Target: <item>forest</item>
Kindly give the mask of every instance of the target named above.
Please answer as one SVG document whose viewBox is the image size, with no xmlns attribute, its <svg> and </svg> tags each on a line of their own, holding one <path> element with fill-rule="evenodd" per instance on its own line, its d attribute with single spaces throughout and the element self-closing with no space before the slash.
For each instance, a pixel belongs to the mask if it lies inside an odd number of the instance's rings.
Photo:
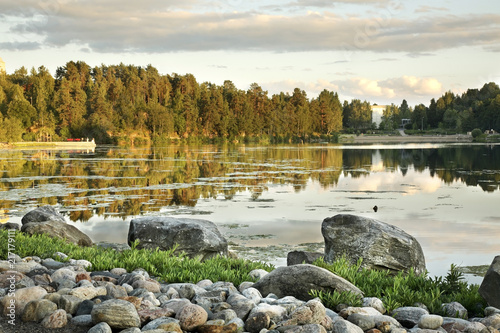
<svg viewBox="0 0 500 333">
<path fill-rule="evenodd" d="M 165 143 L 175 141 L 198 142 L 216 142 L 220 141 L 239 142 L 305 142 L 317 139 L 335 141 L 340 133 L 360 133 L 376 130 L 390 131 L 399 127 L 402 119 L 412 119 L 409 128 L 419 130 L 438 128 L 459 132 L 467 132 L 475 129 L 500 131 L 500 88 L 495 82 L 487 83 L 480 89 L 469 89 L 460 96 L 448 91 L 436 100 L 432 99 L 428 106 L 421 104 L 411 107 L 404 99 L 400 105 L 392 104 L 385 109 L 380 126 L 373 124 L 370 102 L 357 99 L 341 102 L 337 93 L 324 90 L 315 98 L 308 99 L 305 91 L 295 88 L 292 94 L 282 92 L 271 96 L 255 82 L 246 90 L 237 89 L 229 79 L 220 86 L 209 82 L 198 83 L 193 74 L 177 75 L 162 75 L 152 66 L 142 67 L 122 64 L 110 66 L 91 67 L 82 61 L 72 62 L 56 69 L 55 78 L 45 66 L 29 71 L 23 67 L 10 74 L 0 73 L 0 142 L 37 141 L 56 141 L 71 138 L 94 138 L 97 143 L 134 144 Z"/>
</svg>

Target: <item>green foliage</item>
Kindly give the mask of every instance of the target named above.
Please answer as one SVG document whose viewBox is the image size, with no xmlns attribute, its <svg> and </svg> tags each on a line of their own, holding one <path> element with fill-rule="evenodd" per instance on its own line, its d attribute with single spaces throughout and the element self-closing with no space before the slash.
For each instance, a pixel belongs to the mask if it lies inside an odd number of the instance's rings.
<svg viewBox="0 0 500 333">
<path fill-rule="evenodd" d="M 416 303 L 426 304 L 431 313 L 442 313 L 441 304 L 456 301 L 468 309 L 470 315 L 481 315 L 486 304 L 478 292 L 479 285 L 469 285 L 464 280 L 463 274 L 456 265 L 451 265 L 449 273 L 444 277 L 429 278 L 426 274 L 418 275 L 412 270 L 406 273 L 400 272 L 395 275 L 388 271 L 361 269 L 362 259 L 353 264 L 344 256 L 331 263 L 325 263 L 322 258 L 317 260 L 314 264 L 330 271 L 354 284 L 367 296 L 380 298 L 388 311 L 403 306 L 412 306 Z M 314 291 L 311 295 L 319 298 L 324 302 L 325 306 L 334 308 L 339 304 L 348 304 L 356 307 L 360 302 L 355 296 L 349 293 L 335 293 Z"/>
<path fill-rule="evenodd" d="M 476 129 L 472 130 L 471 134 L 473 138 L 476 138 L 482 135 L 483 133 L 484 132 L 480 130 L 482 129 L 474 128 Z"/>
<path fill-rule="evenodd" d="M 110 249 L 105 249 L 97 247 L 80 247 L 76 245 L 67 243 L 63 240 L 41 235 L 28 236 L 16 231 L 15 240 L 15 253 L 22 257 L 31 256 L 38 256 L 42 258 L 53 257 L 55 252 L 63 252 L 73 259 L 84 259 L 92 262 L 92 270 L 109 270 L 116 267 L 121 267 L 130 272 L 138 268 L 143 268 L 151 274 L 168 283 L 181 282 L 190 282 L 195 283 L 207 278 L 213 281 L 227 281 L 237 285 L 245 281 L 254 281 L 247 273 L 255 269 L 264 269 L 268 271 L 273 269 L 272 265 L 240 259 L 234 259 L 218 256 L 202 262 L 197 259 L 192 259 L 182 254 L 174 254 L 175 248 L 166 251 L 143 249 L 137 249 L 138 242 L 132 244 L 131 249 L 120 252 Z M 8 231 L 0 229 L 0 243 L 7 244 L 8 240 Z M 0 258 L 4 260 L 8 257 L 7 246 L 2 246 L 0 250 Z"/>
</svg>

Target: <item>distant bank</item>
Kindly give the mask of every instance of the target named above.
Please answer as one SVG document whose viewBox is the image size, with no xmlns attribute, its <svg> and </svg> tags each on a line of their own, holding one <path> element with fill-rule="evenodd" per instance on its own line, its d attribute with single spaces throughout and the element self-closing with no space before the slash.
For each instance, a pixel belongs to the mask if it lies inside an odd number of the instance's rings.
<svg viewBox="0 0 500 333">
<path fill-rule="evenodd" d="M 91 150 L 95 149 L 96 145 L 94 141 L 63 141 L 59 142 L 24 142 L 4 143 L 0 143 L 0 148 L 13 148 L 36 149 L 91 149 Z"/>
<path fill-rule="evenodd" d="M 451 143 L 460 142 L 472 142 L 472 136 L 460 134 L 455 135 L 424 135 L 420 136 L 414 135 L 397 136 L 381 135 L 341 135 L 339 139 L 340 143 L 407 143 L 430 143 L 453 142 Z"/>
</svg>

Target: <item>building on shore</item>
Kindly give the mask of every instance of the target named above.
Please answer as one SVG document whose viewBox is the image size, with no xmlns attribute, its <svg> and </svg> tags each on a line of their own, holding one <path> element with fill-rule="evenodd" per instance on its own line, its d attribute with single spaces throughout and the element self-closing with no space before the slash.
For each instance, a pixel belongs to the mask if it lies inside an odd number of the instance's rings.
<svg viewBox="0 0 500 333">
<path fill-rule="evenodd" d="M 0 56 L 0 73 L 2 73 L 6 74 L 6 68 L 5 63 Z"/>
</svg>

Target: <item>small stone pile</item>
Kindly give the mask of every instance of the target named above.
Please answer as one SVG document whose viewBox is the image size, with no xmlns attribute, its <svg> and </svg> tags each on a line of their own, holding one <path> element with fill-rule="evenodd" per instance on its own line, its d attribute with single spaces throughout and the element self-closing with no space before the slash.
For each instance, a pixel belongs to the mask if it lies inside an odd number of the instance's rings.
<svg viewBox="0 0 500 333">
<path fill-rule="evenodd" d="M 443 304 L 450 318 L 431 314 L 423 307 L 401 307 L 388 315 L 380 299 L 364 297 L 362 307 L 347 307 L 334 311 L 325 307 L 319 299 L 304 301 L 291 296 L 279 297 L 272 293 L 262 295 L 252 282 L 245 282 L 237 287 L 228 282 L 215 282 L 204 280 L 197 283 L 160 283 L 141 268 L 129 273 L 124 268 L 115 268 L 109 271 L 87 271 L 92 264 L 85 260 L 71 260 L 67 263 L 52 259 L 41 259 L 36 257 L 16 258 L 15 271 L 9 271 L 9 261 L 0 261 L 0 309 L 4 318 L 2 326 L 9 333 L 9 321 L 16 317 L 24 322 L 37 322 L 46 329 L 55 329 L 70 326 L 83 328 L 90 333 L 137 333 L 141 332 L 158 333 L 170 332 L 229 333 L 243 332 L 258 333 L 355 333 L 454 332 L 496 332 L 500 327 L 500 309 L 486 308 L 485 317 L 467 320 L 467 311 L 458 303 Z M 251 274 L 261 279 L 267 272 L 255 269 Z M 66 256 L 58 252 L 56 259 Z M 453 318 L 457 314 L 462 318 Z"/>
</svg>

